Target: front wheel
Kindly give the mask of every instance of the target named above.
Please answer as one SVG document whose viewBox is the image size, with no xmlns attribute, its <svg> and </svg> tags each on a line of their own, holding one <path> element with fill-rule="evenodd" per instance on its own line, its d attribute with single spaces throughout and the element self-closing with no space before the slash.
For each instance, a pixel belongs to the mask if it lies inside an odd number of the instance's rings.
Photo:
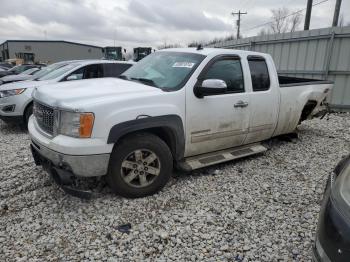
<svg viewBox="0 0 350 262">
<path fill-rule="evenodd" d="M 173 159 L 169 148 L 165 142 L 158 137 L 152 134 L 140 133 L 125 138 L 119 143 L 114 148 L 111 156 L 107 178 L 109 184 L 113 191 L 122 196 L 132 198 L 142 197 L 156 193 L 164 187 L 171 175 L 173 168 Z"/>
</svg>

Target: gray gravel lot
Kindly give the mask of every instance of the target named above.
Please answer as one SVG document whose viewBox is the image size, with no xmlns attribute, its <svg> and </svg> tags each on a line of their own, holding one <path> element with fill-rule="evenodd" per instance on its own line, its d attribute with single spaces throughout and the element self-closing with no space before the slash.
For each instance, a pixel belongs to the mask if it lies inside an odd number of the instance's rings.
<svg viewBox="0 0 350 262">
<path fill-rule="evenodd" d="M 131 260 L 166 261 L 194 261 L 198 260 L 213 261 L 310 261 L 312 244 L 316 227 L 319 209 L 326 180 L 328 175 L 340 159 L 350 151 L 350 114 L 330 115 L 329 121 L 316 119 L 304 122 L 299 128 L 300 139 L 292 142 L 287 142 L 276 139 L 267 142 L 272 148 L 264 154 L 204 169 L 188 175 L 175 176 L 159 194 L 141 199 L 131 200 L 121 198 L 112 194 L 102 181 L 91 180 L 89 185 L 101 191 L 102 195 L 88 202 L 64 194 L 52 183 L 47 174 L 33 164 L 33 160 L 28 149 L 29 136 L 17 126 L 6 125 L 0 120 L 0 260 L 10 261 L 21 260 L 55 261 L 92 260 L 127 261 Z M 118 226 L 131 223 L 130 233 L 119 232 Z"/>
</svg>

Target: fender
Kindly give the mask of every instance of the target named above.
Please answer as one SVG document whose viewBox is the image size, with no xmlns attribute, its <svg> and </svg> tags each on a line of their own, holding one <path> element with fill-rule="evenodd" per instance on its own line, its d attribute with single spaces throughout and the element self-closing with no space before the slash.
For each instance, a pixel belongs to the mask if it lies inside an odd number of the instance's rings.
<svg viewBox="0 0 350 262">
<path fill-rule="evenodd" d="M 107 141 L 108 144 L 116 143 L 119 139 L 125 135 L 129 134 L 136 131 L 140 131 L 148 129 L 157 129 L 155 128 L 165 129 L 170 137 L 171 142 L 172 146 L 171 150 L 173 151 L 175 160 L 180 160 L 184 157 L 185 145 L 185 140 L 183 124 L 182 119 L 177 115 L 162 115 L 164 116 L 146 117 L 128 121 L 117 124 L 112 127 L 109 134 Z"/>
</svg>

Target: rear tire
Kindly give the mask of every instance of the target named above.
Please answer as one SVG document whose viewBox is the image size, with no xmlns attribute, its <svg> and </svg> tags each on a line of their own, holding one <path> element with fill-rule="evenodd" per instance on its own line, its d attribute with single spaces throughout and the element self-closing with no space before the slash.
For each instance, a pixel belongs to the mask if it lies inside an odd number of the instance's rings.
<svg viewBox="0 0 350 262">
<path fill-rule="evenodd" d="M 152 134 L 145 133 L 133 134 L 135 135 L 128 136 L 115 145 L 111 155 L 107 177 L 107 181 L 112 190 L 116 193 L 124 197 L 133 198 L 143 197 L 154 194 L 163 188 L 168 181 L 173 170 L 173 158 L 170 150 L 166 143 L 158 137 Z"/>
</svg>

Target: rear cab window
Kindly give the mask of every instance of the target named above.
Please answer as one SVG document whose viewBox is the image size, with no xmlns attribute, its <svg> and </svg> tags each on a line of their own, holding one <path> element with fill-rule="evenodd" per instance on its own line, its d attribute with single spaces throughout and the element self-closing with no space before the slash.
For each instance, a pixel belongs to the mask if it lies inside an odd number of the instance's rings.
<svg viewBox="0 0 350 262">
<path fill-rule="evenodd" d="M 270 78 L 268 69 L 267 64 L 264 58 L 260 56 L 248 56 L 248 62 L 250 70 L 252 83 L 253 92 L 266 91 L 270 89 Z"/>
</svg>

